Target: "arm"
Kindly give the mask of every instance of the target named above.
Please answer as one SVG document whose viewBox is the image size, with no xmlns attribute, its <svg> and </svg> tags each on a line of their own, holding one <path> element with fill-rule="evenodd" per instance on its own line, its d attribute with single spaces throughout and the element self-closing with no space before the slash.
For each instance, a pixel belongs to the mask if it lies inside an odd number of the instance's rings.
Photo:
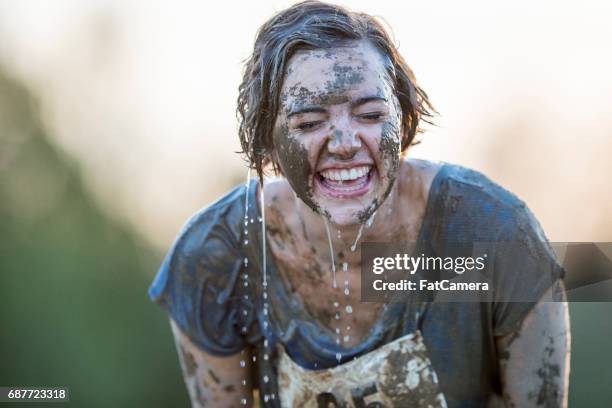
<svg viewBox="0 0 612 408">
<path fill-rule="evenodd" d="M 568 306 L 566 302 L 546 302 L 541 300 L 528 314 L 517 331 L 496 339 L 496 344 L 500 361 L 500 366 L 504 399 L 507 407 L 567 407 L 568 388 L 569 382 L 570 332 Z M 542 298 L 550 300 L 551 288 Z"/>
<path fill-rule="evenodd" d="M 231 356 L 223 357 L 215 356 L 203 351 L 197 346 L 185 335 L 181 331 L 173 320 L 170 320 L 184 377 L 193 407 L 239 407 L 252 405 L 251 364 L 250 351 L 246 350 Z M 245 362 L 245 368 L 241 367 L 241 361 Z"/>
</svg>

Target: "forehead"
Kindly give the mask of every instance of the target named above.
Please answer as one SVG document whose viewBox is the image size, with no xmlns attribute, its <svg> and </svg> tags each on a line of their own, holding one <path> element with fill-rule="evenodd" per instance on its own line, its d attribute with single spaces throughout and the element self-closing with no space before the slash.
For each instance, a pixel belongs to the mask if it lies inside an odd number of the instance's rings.
<svg viewBox="0 0 612 408">
<path fill-rule="evenodd" d="M 349 97 L 353 94 L 358 95 L 364 93 L 380 94 L 388 91 L 388 77 L 385 70 L 381 53 L 372 45 L 368 42 L 353 42 L 346 46 L 326 49 L 302 50 L 293 55 L 289 61 L 282 89 L 283 101 L 288 102 L 296 99 L 312 102 L 322 102 L 315 99 L 334 97 Z"/>
</svg>

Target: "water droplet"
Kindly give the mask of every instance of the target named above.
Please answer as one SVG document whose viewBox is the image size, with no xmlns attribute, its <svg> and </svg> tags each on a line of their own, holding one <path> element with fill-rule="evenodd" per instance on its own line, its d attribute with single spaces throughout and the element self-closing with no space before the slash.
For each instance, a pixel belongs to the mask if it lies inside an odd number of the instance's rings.
<svg viewBox="0 0 612 408">
<path fill-rule="evenodd" d="M 348 288 L 345 288 L 344 293 L 347 297 L 349 294 L 350 293 Z"/>
<path fill-rule="evenodd" d="M 336 353 L 336 358 L 338 362 L 340 362 L 342 358 L 342 357 L 341 353 Z"/>
<path fill-rule="evenodd" d="M 340 317 L 339 313 L 336 313 L 335 315 L 335 319 L 338 319 L 336 320 L 340 319 Z"/>
<path fill-rule="evenodd" d="M 263 314 L 267 316 L 268 314 L 268 310 L 269 309 L 265 308 L 264 307 Z"/>
<path fill-rule="evenodd" d="M 344 286 L 348 287 L 349 285 L 349 281 L 347 280 L 344 281 Z"/>
<path fill-rule="evenodd" d="M 248 274 L 246 273 L 244 273 L 242 277 L 243 277 L 244 280 L 247 280 L 248 278 Z"/>
<path fill-rule="evenodd" d="M 269 396 L 270 395 L 266 394 L 264 396 L 264 402 L 268 402 L 269 400 Z"/>
<path fill-rule="evenodd" d="M 348 271 L 348 263 L 344 262 L 342 268 L 343 266 L 343 271 L 346 272 Z"/>
<path fill-rule="evenodd" d="M 248 230 L 243 231 L 245 232 L 245 235 L 248 235 Z"/>
<path fill-rule="evenodd" d="M 252 361 L 255 362 L 256 362 L 256 356 L 254 356 L 256 355 L 252 356 Z"/>
<path fill-rule="evenodd" d="M 338 335 L 340 333 L 340 329 L 338 328 L 335 329 L 335 330 Z"/>
<path fill-rule="evenodd" d="M 265 383 L 268 383 L 269 381 L 269 377 L 266 375 L 264 375 L 263 379 Z"/>
<path fill-rule="evenodd" d="M 336 340 L 336 344 L 338 344 L 339 346 L 340 342 L 340 338 L 337 338 Z"/>
<path fill-rule="evenodd" d="M 246 366 L 246 362 L 243 360 L 241 360 L 240 363 L 240 367 L 243 368 Z"/>
<path fill-rule="evenodd" d="M 252 217 L 250 220 L 251 223 L 254 223 L 254 219 Z"/>
<path fill-rule="evenodd" d="M 266 352 L 263 357 L 265 358 L 263 359 L 267 361 L 269 358 L 269 356 Z"/>
<path fill-rule="evenodd" d="M 344 342 L 349 342 L 350 338 L 350 337 L 351 336 L 347 335 L 345 336 L 344 337 Z"/>
<path fill-rule="evenodd" d="M 345 310 L 346 310 L 347 313 L 350 314 L 353 312 L 352 307 L 349 305 L 347 305 Z"/>
<path fill-rule="evenodd" d="M 243 379 L 242 381 L 242 385 L 245 386 L 247 385 L 247 383 L 246 379 Z"/>
<path fill-rule="evenodd" d="M 248 298 L 248 294 L 245 294 L 244 297 L 245 300 L 248 300 L 249 296 Z"/>
<path fill-rule="evenodd" d="M 248 315 L 248 311 L 247 310 L 243 310 L 243 315 L 246 316 Z"/>
<path fill-rule="evenodd" d="M 247 245 L 248 245 L 249 241 L 248 240 L 244 240 L 244 244 Z"/>
<path fill-rule="evenodd" d="M 333 307 L 337 307 L 335 308 L 339 307 L 339 302 L 335 301 L 334 301 L 333 305 L 335 306 Z"/>
<path fill-rule="evenodd" d="M 243 285 L 244 283 L 244 287 L 247 287 L 248 285 L 248 281 L 244 281 Z"/>
<path fill-rule="evenodd" d="M 267 349 L 268 345 L 268 341 L 266 338 L 264 341 L 264 347 L 266 347 Z"/>
<path fill-rule="evenodd" d="M 351 330 L 351 326 L 349 325 L 347 325 L 346 330 L 349 331 Z"/>
<path fill-rule="evenodd" d="M 242 333 L 246 333 L 247 331 L 247 329 L 244 325 L 241 329 Z"/>
<path fill-rule="evenodd" d="M 377 212 L 378 211 L 374 211 L 374 212 L 371 216 L 367 221 L 366 224 L 368 228 L 372 225 Z"/>
<path fill-rule="evenodd" d="M 351 252 L 354 252 L 356 249 L 358 242 L 361 237 L 363 230 L 364 224 L 361 224 L 360 228 L 358 231 L 358 233 L 354 242 L 350 249 L 351 249 Z"/>
<path fill-rule="evenodd" d="M 266 281 L 265 279 L 262 283 L 262 284 L 265 289 L 268 285 L 267 279 Z"/>
<path fill-rule="evenodd" d="M 241 400 L 241 404 L 244 405 L 248 404 L 247 403 L 247 402 L 246 398 L 242 398 Z"/>
<path fill-rule="evenodd" d="M 334 254 L 333 246 L 330 233 L 329 226 L 327 219 L 323 215 L 323 219 L 325 227 L 328 240 L 329 247 L 331 260 L 332 272 L 333 278 L 332 282 L 332 286 L 334 289 L 337 288 L 336 273 Z"/>
<path fill-rule="evenodd" d="M 263 322 L 264 329 L 267 329 L 268 326 L 268 322 L 266 321 Z"/>
<path fill-rule="evenodd" d="M 260 216 L 258 216 L 258 222 L 262 223 L 260 222 L 262 222 L 262 217 Z"/>
<path fill-rule="evenodd" d="M 271 399 L 274 400 L 275 398 L 275 394 L 273 394 L 275 393 L 271 394 Z"/>
<path fill-rule="evenodd" d="M 248 264 L 248 258 L 245 257 L 243 263 L 244 261 L 244 265 L 247 266 Z"/>
<path fill-rule="evenodd" d="M 314 363 L 314 367 L 317 368 L 318 368 L 318 363 Z"/>
<path fill-rule="evenodd" d="M 267 294 L 265 291 L 263 294 L 263 299 L 267 299 Z"/>
</svg>

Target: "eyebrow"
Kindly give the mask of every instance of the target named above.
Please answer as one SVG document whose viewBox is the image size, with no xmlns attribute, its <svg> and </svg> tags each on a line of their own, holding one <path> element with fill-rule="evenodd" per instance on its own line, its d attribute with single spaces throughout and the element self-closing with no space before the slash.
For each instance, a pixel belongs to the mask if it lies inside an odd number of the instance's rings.
<svg viewBox="0 0 612 408">
<path fill-rule="evenodd" d="M 377 101 L 387 102 L 387 99 L 383 97 L 379 96 L 369 96 L 361 98 L 360 98 L 353 102 L 351 105 L 352 108 L 368 103 L 368 102 Z"/>
<path fill-rule="evenodd" d="M 294 107 L 287 115 L 287 119 L 289 119 L 293 116 L 301 114 L 310 113 L 324 113 L 327 111 L 319 105 L 299 105 Z M 368 97 L 363 97 L 356 100 L 351 103 L 351 109 L 356 107 L 370 102 L 377 101 L 387 102 L 386 98 L 379 96 L 366 96 Z"/>
<path fill-rule="evenodd" d="M 309 113 L 325 113 L 326 111 L 325 109 L 319 106 L 315 105 L 301 105 L 293 108 L 287 115 L 287 119 L 288 119 L 295 115 Z"/>
</svg>

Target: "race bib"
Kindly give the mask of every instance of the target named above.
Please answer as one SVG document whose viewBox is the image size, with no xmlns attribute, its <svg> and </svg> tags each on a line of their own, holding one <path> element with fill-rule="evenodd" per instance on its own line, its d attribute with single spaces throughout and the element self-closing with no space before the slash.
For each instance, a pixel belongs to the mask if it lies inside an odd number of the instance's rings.
<svg viewBox="0 0 612 408">
<path fill-rule="evenodd" d="M 279 346 L 279 365 L 278 370 L 279 394 L 282 407 L 345 407 L 368 408 L 413 407 L 447 407 L 444 396 L 439 390 L 437 376 L 427 355 L 427 351 L 421 333 L 417 331 L 398 339 L 360 357 L 333 368 L 322 370 L 308 370 L 301 367 L 290 358 L 282 346 Z"/>
</svg>

